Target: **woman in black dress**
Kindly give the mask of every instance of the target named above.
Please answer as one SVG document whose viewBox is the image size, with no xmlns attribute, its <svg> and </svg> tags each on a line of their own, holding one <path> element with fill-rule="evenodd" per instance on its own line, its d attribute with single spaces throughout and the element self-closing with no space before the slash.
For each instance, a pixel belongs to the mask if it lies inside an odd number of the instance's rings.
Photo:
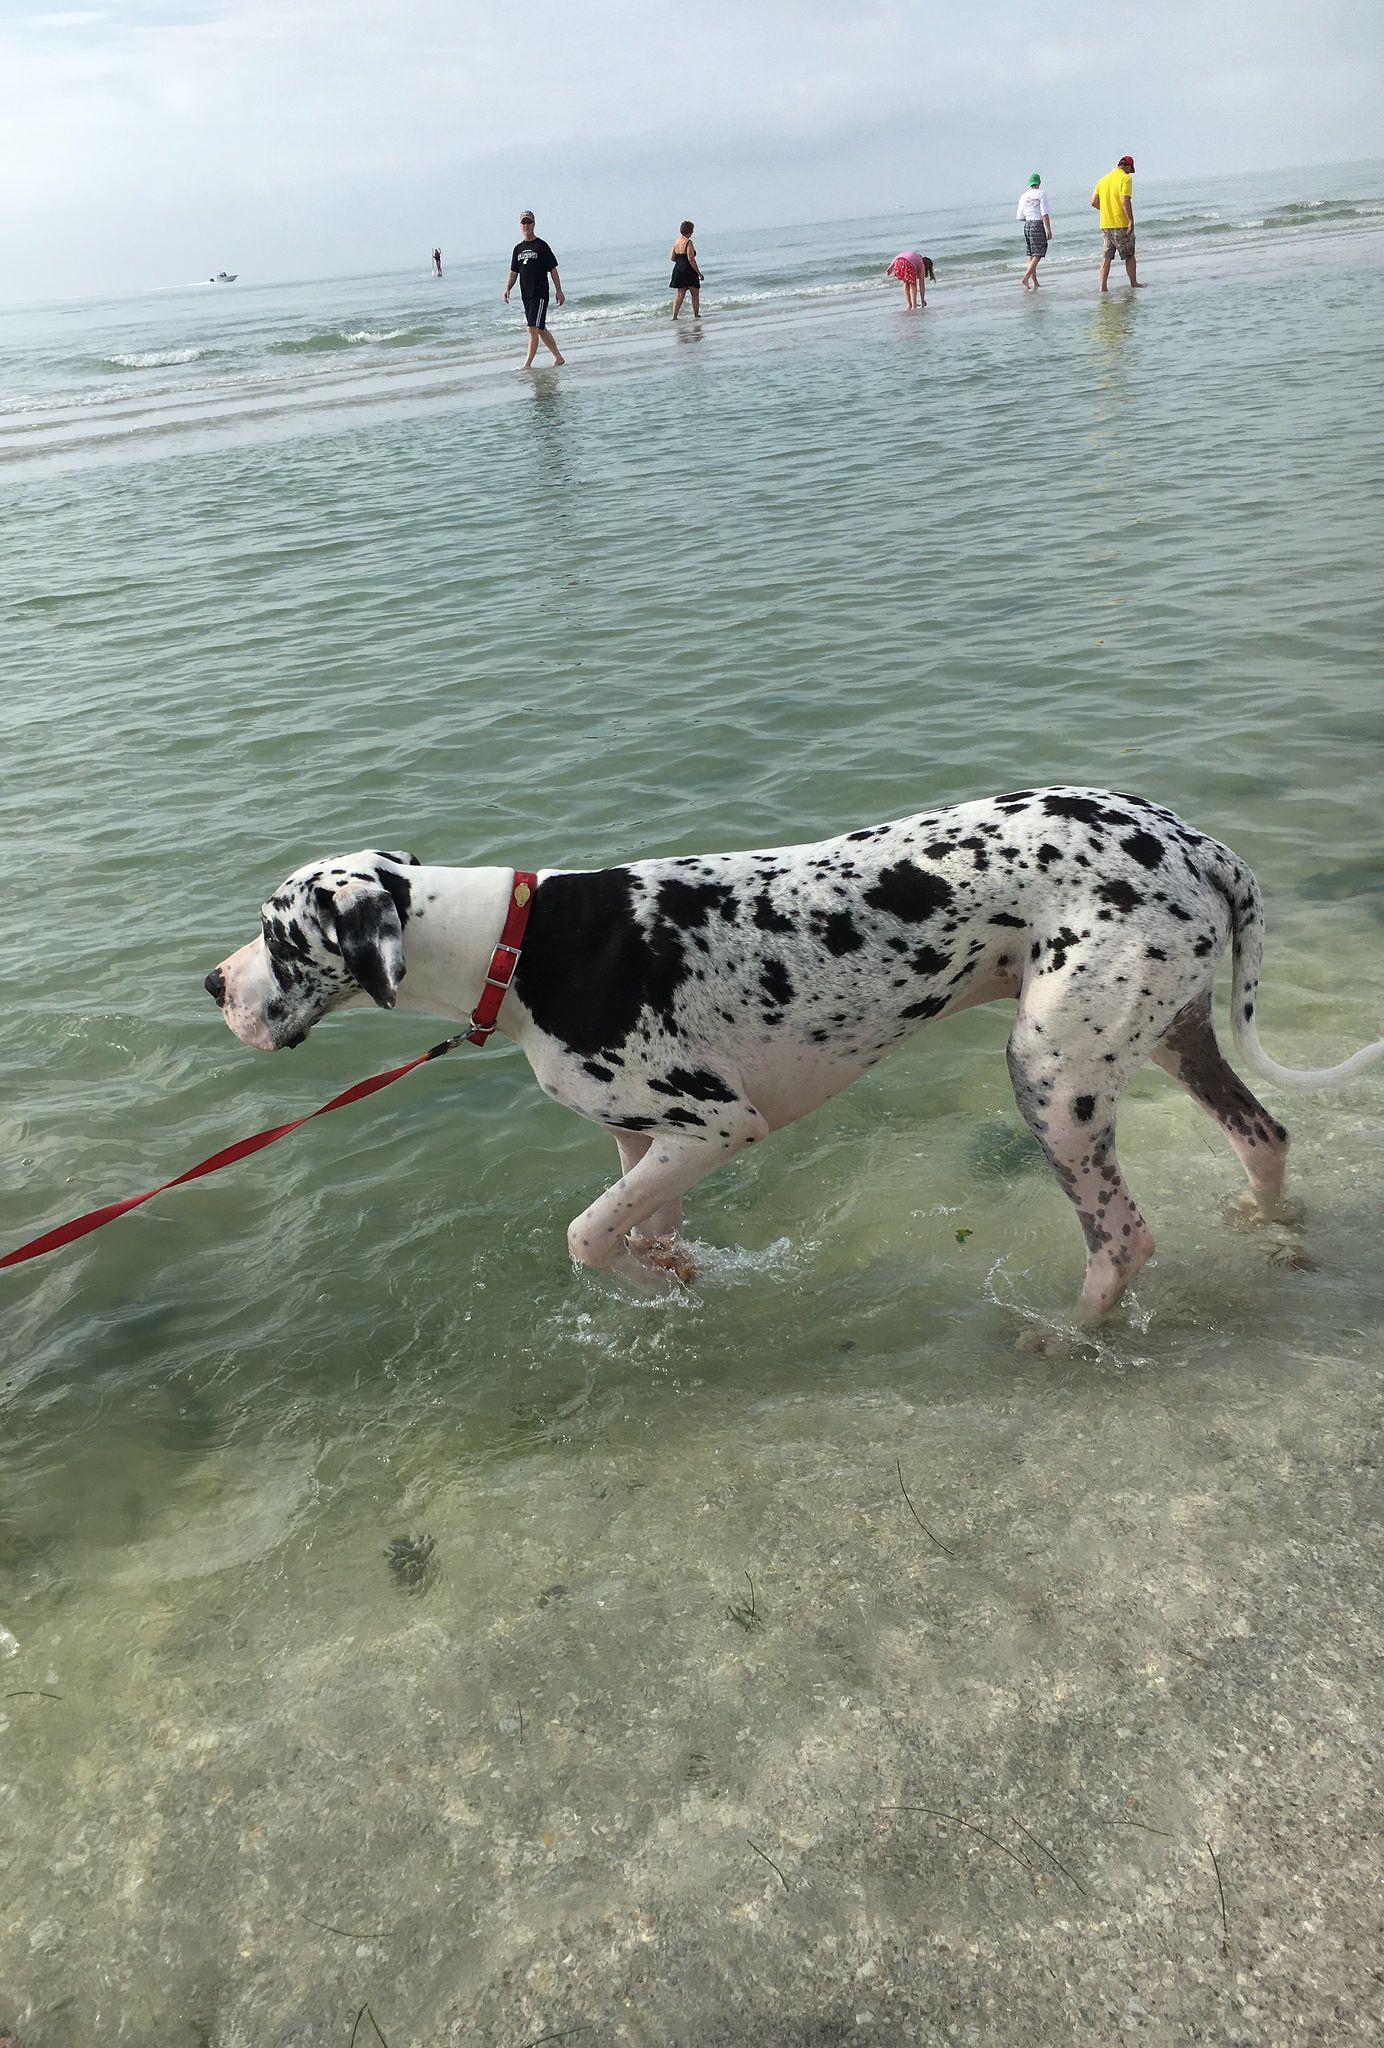
<svg viewBox="0 0 1384 2048">
<path fill-rule="evenodd" d="M 690 294 L 694 319 L 700 317 L 699 292 L 703 276 L 698 264 L 694 245 L 691 239 L 694 229 L 694 222 L 685 219 L 680 225 L 680 232 L 671 249 L 672 269 L 670 287 L 675 293 L 672 318 L 677 319 L 685 297 Z"/>
</svg>

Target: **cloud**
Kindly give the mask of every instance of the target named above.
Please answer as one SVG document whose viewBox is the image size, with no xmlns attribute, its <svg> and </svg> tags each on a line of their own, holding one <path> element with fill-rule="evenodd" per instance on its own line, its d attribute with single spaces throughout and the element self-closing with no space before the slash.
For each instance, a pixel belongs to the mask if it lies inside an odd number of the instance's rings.
<svg viewBox="0 0 1384 2048">
<path fill-rule="evenodd" d="M 1340 0 L 1225 0 L 1218 10 L 1180 0 L 1114 20 L 1065 0 L 1038 11 L 1009 0 L 966 12 L 943 0 L 861 0 L 849 8 L 816 0 L 583 0 L 531 0 L 517 7 L 485 0 L 109 0 L 104 6 L 38 9 L 0 24 L 8 119 L 0 130 L 0 284 L 11 296 L 69 281 L 73 264 L 90 283 L 160 281 L 230 260 L 280 274 L 391 261 L 401 239 L 506 234 L 519 184 L 540 204 L 561 205 L 567 235 L 638 232 L 672 203 L 741 223 L 867 211 L 905 199 L 936 203 L 1007 185 L 1032 156 L 1086 179 L 1116 148 L 1137 147 L 1142 167 L 1171 174 L 1368 153 L 1374 146 L 1384 12 Z"/>
</svg>

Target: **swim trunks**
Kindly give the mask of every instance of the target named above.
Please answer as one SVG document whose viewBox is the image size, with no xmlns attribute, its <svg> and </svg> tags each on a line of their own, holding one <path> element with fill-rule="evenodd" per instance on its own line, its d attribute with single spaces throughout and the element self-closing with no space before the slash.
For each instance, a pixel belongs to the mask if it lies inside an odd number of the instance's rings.
<svg viewBox="0 0 1384 2048">
<path fill-rule="evenodd" d="M 557 268 L 556 256 L 546 241 L 531 235 L 515 245 L 511 260 L 511 270 L 516 275 L 524 305 L 527 326 L 543 329 L 546 324 L 549 277 Z"/>
<path fill-rule="evenodd" d="M 1107 257 L 1118 256 L 1121 260 L 1128 261 L 1135 257 L 1135 231 L 1128 227 L 1102 229 L 1105 253 Z"/>
<path fill-rule="evenodd" d="M 1048 246 L 1048 237 L 1041 220 L 1024 222 L 1024 233 L 1027 252 L 1031 257 L 1041 258 L 1045 256 Z"/>
</svg>

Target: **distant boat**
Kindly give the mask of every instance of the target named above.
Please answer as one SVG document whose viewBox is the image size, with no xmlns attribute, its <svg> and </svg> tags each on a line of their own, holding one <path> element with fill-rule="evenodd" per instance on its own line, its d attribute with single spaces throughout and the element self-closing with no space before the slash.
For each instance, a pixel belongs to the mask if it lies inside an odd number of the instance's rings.
<svg viewBox="0 0 1384 2048">
<path fill-rule="evenodd" d="M 227 273 L 223 271 L 216 274 L 208 280 L 213 283 L 228 283 L 236 281 L 239 273 Z"/>
</svg>

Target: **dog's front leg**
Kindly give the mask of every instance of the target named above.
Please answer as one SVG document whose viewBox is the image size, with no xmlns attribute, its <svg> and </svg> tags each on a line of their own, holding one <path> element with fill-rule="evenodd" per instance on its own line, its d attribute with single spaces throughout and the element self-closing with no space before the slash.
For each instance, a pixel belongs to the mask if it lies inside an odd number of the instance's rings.
<svg viewBox="0 0 1384 2048">
<path fill-rule="evenodd" d="M 682 1204 L 679 1196 L 656 1210 L 644 1220 L 644 1235 L 651 1239 L 675 1239 L 682 1228 Z M 653 1141 L 646 1134 L 626 1132 L 611 1128 L 619 1152 L 622 1175 L 627 1176 L 644 1157 Z"/>
<path fill-rule="evenodd" d="M 681 1197 L 687 1190 L 746 1145 L 767 1134 L 767 1124 L 748 1104 L 724 1115 L 727 1135 L 713 1139 L 617 1133 L 624 1173 L 619 1181 L 571 1223 L 568 1234 L 569 1253 L 580 1263 L 647 1284 L 691 1279 L 694 1270 L 688 1257 L 679 1252 L 674 1240 L 681 1221 Z M 630 1238 L 644 1226 L 645 1234 Z"/>
<path fill-rule="evenodd" d="M 626 1237 L 629 1254 L 644 1267 L 657 1269 L 684 1283 L 689 1283 L 696 1275 L 696 1266 L 690 1250 L 681 1240 L 682 1218 L 681 1198 L 663 1204 L 645 1219 L 643 1229 Z M 620 1156 L 622 1172 L 626 1176 L 648 1151 L 652 1140 L 642 1133 L 630 1133 L 611 1128 Z"/>
</svg>

